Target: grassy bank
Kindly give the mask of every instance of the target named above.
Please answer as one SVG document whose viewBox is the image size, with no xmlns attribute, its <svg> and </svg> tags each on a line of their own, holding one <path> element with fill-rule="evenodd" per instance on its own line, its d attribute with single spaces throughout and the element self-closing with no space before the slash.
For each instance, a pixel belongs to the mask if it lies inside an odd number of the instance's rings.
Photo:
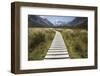
<svg viewBox="0 0 100 76">
<path fill-rule="evenodd" d="M 83 29 L 58 29 L 58 31 L 60 31 L 64 39 L 66 46 L 68 49 L 69 54 L 71 58 L 87 58 L 88 56 L 87 43 L 88 43 L 87 38 L 88 34 L 87 36 L 87 31 Z"/>
<path fill-rule="evenodd" d="M 40 60 L 44 59 L 45 56 L 48 50 L 48 49 L 50 46 L 55 34 L 55 31 L 53 29 L 49 28 L 28 28 L 28 60 Z"/>
</svg>

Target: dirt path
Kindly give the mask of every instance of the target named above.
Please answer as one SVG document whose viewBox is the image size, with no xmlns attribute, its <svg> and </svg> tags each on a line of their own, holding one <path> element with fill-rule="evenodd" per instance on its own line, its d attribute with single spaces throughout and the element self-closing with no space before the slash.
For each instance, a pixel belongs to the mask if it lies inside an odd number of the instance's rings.
<svg viewBox="0 0 100 76">
<path fill-rule="evenodd" d="M 60 32 L 56 31 L 56 33 L 51 45 L 48 51 L 46 57 L 45 55 L 45 59 L 68 59 L 69 57 L 69 55 L 66 47 L 64 41 Z"/>
</svg>

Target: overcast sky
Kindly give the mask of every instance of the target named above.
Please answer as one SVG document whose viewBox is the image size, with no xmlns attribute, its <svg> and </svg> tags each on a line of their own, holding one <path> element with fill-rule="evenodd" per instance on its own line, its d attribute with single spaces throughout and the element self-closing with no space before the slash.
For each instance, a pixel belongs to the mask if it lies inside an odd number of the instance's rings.
<svg viewBox="0 0 100 76">
<path fill-rule="evenodd" d="M 75 19 L 75 17 L 69 16 L 41 16 L 39 17 L 46 18 L 52 23 L 55 24 L 59 24 L 61 22 L 67 23 Z"/>
</svg>

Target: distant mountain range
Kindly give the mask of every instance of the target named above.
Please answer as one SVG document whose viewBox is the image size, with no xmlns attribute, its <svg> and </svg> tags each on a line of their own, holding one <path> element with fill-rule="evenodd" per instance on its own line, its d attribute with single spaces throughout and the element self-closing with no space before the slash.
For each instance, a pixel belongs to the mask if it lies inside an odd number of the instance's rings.
<svg viewBox="0 0 100 76">
<path fill-rule="evenodd" d="M 54 25 L 50 22 L 50 21 L 45 18 L 41 18 L 40 16 L 34 15 L 29 15 L 28 18 L 28 23 L 29 27 L 50 27 Z"/>
<path fill-rule="evenodd" d="M 88 26 L 87 27 L 88 23 L 88 18 L 86 17 L 75 17 L 75 19 L 70 22 L 67 23 L 65 22 L 60 21 L 55 24 L 57 25 L 55 25 L 49 21 L 49 20 L 45 18 L 41 18 L 40 16 L 34 15 L 29 15 L 28 18 L 28 26 L 31 27 L 57 27 L 55 28 L 59 27 L 58 28 L 64 27 L 77 28 L 86 28 L 87 30 Z"/>
<path fill-rule="evenodd" d="M 80 28 L 86 28 L 87 30 L 88 26 L 88 18 L 86 17 L 76 17 L 74 20 L 68 23 L 69 26 Z"/>
<path fill-rule="evenodd" d="M 86 28 L 87 30 L 88 26 L 88 18 L 86 17 L 76 17 L 75 19 L 70 22 L 66 23 L 67 22 L 60 22 L 60 25 L 56 27 L 64 27 L 77 28 Z"/>
<path fill-rule="evenodd" d="M 87 17 L 77 17 L 72 21 L 67 24 L 73 26 L 84 24 L 87 24 L 87 20 L 88 22 Z"/>
</svg>

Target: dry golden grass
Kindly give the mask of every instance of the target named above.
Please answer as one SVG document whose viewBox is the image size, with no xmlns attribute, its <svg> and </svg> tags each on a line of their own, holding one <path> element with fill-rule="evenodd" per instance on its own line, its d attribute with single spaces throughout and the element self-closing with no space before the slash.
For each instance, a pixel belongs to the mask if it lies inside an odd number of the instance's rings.
<svg viewBox="0 0 100 76">
<path fill-rule="evenodd" d="M 44 59 L 45 56 L 50 46 L 55 34 L 55 31 L 53 29 L 49 28 L 29 28 L 28 31 L 28 60 L 40 60 Z"/>
<path fill-rule="evenodd" d="M 83 29 L 58 29 L 58 31 L 60 31 L 64 39 L 66 46 L 68 49 L 69 54 L 71 58 L 87 58 L 88 56 L 88 35 L 87 30 Z"/>
</svg>

